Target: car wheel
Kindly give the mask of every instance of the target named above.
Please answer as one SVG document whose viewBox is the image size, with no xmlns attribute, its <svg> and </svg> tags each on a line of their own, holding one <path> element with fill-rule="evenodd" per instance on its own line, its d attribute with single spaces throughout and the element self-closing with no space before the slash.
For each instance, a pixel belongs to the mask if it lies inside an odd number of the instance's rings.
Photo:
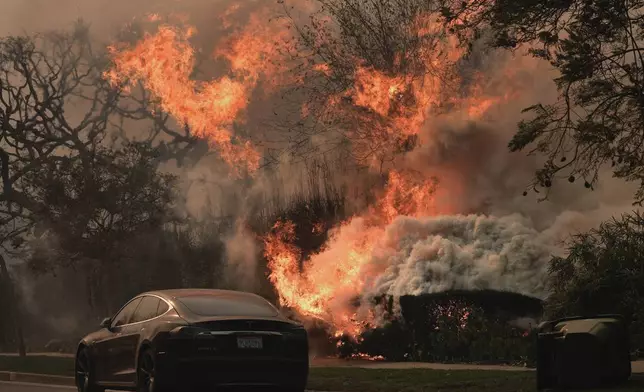
<svg viewBox="0 0 644 392">
<path fill-rule="evenodd" d="M 92 365 L 89 353 L 87 349 L 83 347 L 78 353 L 76 357 L 75 372 L 76 370 L 76 384 L 78 392 L 104 392 L 105 389 L 96 385 L 95 384 Z"/>
<path fill-rule="evenodd" d="M 153 349 L 148 348 L 143 350 L 138 361 L 137 376 L 137 392 L 171 392 L 173 389 L 166 385 L 160 385 L 157 375 L 157 364 Z"/>
<path fill-rule="evenodd" d="M 154 353 L 149 349 L 145 349 L 140 355 L 137 372 L 137 383 L 138 381 L 137 390 L 139 392 L 156 392 L 158 388 L 155 386 L 156 368 Z"/>
</svg>

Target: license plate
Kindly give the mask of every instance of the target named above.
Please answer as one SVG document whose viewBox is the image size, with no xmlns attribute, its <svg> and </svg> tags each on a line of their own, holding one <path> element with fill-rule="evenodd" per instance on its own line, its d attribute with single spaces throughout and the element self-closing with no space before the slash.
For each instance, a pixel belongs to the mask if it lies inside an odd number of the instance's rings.
<svg viewBox="0 0 644 392">
<path fill-rule="evenodd" d="M 238 348 L 243 349 L 261 349 L 263 348 L 262 339 L 261 337 L 246 337 L 242 338 L 240 337 L 238 338 L 237 339 L 237 344 Z"/>
</svg>

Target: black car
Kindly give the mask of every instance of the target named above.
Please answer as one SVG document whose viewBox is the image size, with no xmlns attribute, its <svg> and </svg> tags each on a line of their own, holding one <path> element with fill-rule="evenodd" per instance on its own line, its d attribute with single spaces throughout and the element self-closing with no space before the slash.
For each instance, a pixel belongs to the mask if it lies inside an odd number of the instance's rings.
<svg viewBox="0 0 644 392">
<path fill-rule="evenodd" d="M 196 289 L 180 289 L 147 292 L 139 295 L 128 302 L 111 318 L 106 318 L 101 324 L 101 329 L 84 337 L 79 344 L 76 356 L 76 384 L 79 392 L 101 392 L 107 389 L 135 390 L 142 392 L 181 391 L 218 386 L 258 386 L 277 387 L 281 391 L 304 391 L 309 369 L 307 332 L 302 325 L 286 318 L 267 300 L 255 294 L 236 291 Z"/>
</svg>

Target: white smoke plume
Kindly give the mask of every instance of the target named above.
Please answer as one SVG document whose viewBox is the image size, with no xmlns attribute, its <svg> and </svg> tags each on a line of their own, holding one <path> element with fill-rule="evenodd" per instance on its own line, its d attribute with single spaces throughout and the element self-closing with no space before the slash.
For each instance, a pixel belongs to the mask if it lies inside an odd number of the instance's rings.
<svg viewBox="0 0 644 392">
<path fill-rule="evenodd" d="M 544 299 L 547 292 L 545 274 L 547 265 L 554 248 L 524 217 L 515 214 L 502 217 L 479 215 L 461 215 L 420 218 L 400 217 L 385 229 L 384 236 L 373 253 L 372 264 L 385 267 L 369 289 L 369 296 L 389 295 L 396 297 L 440 292 L 455 289 L 475 290 L 482 289 L 491 289 L 514 292 Z"/>
<path fill-rule="evenodd" d="M 259 286 L 258 278 L 257 274 L 258 270 L 258 244 L 254 239 L 252 233 L 245 224 L 245 220 L 237 220 L 236 229 L 234 233 L 225 239 L 226 253 L 226 265 L 227 271 L 226 275 L 232 286 L 238 289 L 249 291 L 256 291 Z"/>
<path fill-rule="evenodd" d="M 313 299 L 304 309 L 334 327 L 349 332 L 355 323 L 382 323 L 380 309 L 372 308 L 373 299 L 385 296 L 394 298 L 394 312 L 400 311 L 397 301 L 401 296 L 435 293 L 451 290 L 479 290 L 484 289 L 514 292 L 542 299 L 548 295 L 547 266 L 552 255 L 563 250 L 552 243 L 551 233 L 537 231 L 529 219 L 517 213 L 500 217 L 478 214 L 460 215 L 456 214 L 419 218 L 400 216 L 384 227 L 371 226 L 366 219 L 359 217 L 334 230 L 329 241 L 321 252 L 312 256 L 305 267 L 302 282 L 298 276 L 292 280 L 293 285 L 310 292 Z M 357 312 L 351 304 L 357 298 L 361 299 Z M 369 245 L 365 248 L 361 246 L 366 238 Z M 299 298 L 286 298 L 296 302 Z"/>
</svg>

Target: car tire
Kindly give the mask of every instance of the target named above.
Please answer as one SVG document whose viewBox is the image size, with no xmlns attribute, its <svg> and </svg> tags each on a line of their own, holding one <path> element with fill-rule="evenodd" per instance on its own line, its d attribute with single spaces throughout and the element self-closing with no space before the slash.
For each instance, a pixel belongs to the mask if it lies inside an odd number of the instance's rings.
<svg viewBox="0 0 644 392">
<path fill-rule="evenodd" d="M 94 371 L 92 360 L 87 348 L 81 348 L 77 354 L 75 360 L 75 381 L 78 392 L 104 392 L 105 389 L 95 384 Z"/>
<path fill-rule="evenodd" d="M 155 353 L 151 348 L 146 348 L 141 351 L 137 366 L 137 392 L 174 392 L 174 389 L 167 385 L 160 384 L 157 375 L 157 365 Z"/>
</svg>

